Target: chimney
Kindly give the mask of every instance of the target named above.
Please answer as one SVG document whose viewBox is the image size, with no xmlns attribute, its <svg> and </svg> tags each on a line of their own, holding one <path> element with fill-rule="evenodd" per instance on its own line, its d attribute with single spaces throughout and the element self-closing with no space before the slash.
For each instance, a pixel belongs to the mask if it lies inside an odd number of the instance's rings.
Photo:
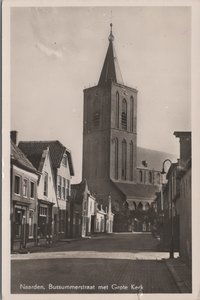
<svg viewBox="0 0 200 300">
<path fill-rule="evenodd" d="M 14 144 L 17 145 L 17 138 L 18 132 L 16 131 L 11 131 L 10 133 L 10 137 Z"/>
</svg>

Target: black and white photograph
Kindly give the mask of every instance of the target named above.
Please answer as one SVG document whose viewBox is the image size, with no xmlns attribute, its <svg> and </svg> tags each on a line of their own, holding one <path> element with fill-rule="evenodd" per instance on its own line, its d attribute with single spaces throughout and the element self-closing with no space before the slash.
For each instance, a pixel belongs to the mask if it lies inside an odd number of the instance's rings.
<svg viewBox="0 0 200 300">
<path fill-rule="evenodd" d="M 11 299 L 31 298 L 33 294 L 42 300 L 45 293 L 53 297 L 90 296 L 131 296 L 140 299 L 149 295 L 156 296 L 186 294 L 184 299 L 192 299 L 195 279 L 194 275 L 194 231 L 198 233 L 193 220 L 193 210 L 197 210 L 195 193 L 192 192 L 193 180 L 193 123 L 192 72 L 193 8 L 189 5 L 118 5 L 113 2 L 109 5 L 71 4 L 60 5 L 52 1 L 41 6 L 39 2 L 27 1 L 26 5 L 19 5 L 18 1 L 10 1 L 8 29 L 10 34 L 5 39 L 10 49 L 5 55 L 9 61 L 6 71 L 10 79 L 4 100 L 8 104 L 7 135 L 8 150 L 6 154 L 9 180 L 7 192 L 7 227 L 8 287 Z"/>
</svg>

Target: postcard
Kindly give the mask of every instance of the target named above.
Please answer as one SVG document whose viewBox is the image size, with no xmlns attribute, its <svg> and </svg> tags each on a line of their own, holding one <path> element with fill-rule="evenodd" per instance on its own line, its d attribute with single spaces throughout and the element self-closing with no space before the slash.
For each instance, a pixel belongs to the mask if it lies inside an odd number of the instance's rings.
<svg viewBox="0 0 200 300">
<path fill-rule="evenodd" d="M 14 0 L 2 2 L 3 28 L 2 32 L 3 50 L 3 159 L 2 178 L 3 185 L 2 208 L 3 215 L 2 264 L 2 299 L 32 299 L 79 298 L 104 299 L 116 298 L 125 299 L 200 299 L 199 252 L 199 205 L 198 192 L 200 163 L 199 159 L 200 143 L 198 126 L 199 114 L 199 49 L 200 1 L 110 1 L 106 2 L 92 1 L 26 1 Z"/>
</svg>

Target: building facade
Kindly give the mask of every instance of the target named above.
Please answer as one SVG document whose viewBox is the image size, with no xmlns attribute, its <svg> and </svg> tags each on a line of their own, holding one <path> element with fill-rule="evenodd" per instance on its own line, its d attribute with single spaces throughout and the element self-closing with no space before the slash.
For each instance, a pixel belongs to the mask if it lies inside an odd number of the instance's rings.
<svg viewBox="0 0 200 300">
<path fill-rule="evenodd" d="M 179 138 L 180 144 L 180 158 L 178 162 L 179 164 L 179 173 L 178 175 L 180 183 L 180 196 L 178 205 L 179 213 L 180 217 L 179 218 L 180 229 L 179 234 L 179 241 L 180 245 L 179 250 L 181 259 L 191 268 L 192 262 L 192 165 L 191 160 L 192 162 L 191 153 L 191 132 L 183 132 L 177 131 L 179 132 L 174 132 L 175 137 Z"/>
<path fill-rule="evenodd" d="M 46 179 L 46 188 L 49 181 L 51 185 L 54 184 L 56 197 L 55 196 L 55 200 L 51 200 L 53 206 L 52 211 L 52 231 L 55 239 L 65 238 L 70 236 L 70 206 L 69 201 L 71 190 L 71 179 L 74 174 L 71 152 L 62 144 L 58 141 L 24 141 L 19 143 L 19 147 L 25 154 L 35 167 L 37 168 L 39 167 L 39 163 L 44 151 L 49 151 L 49 159 L 51 163 L 52 175 L 52 180 L 55 182 L 50 182 L 50 178 L 48 172 L 44 173 L 44 185 Z M 43 214 L 45 209 L 41 210 Z M 41 217 L 44 217 L 42 214 Z"/>
<path fill-rule="evenodd" d="M 11 219 L 11 251 L 22 249 L 36 244 L 37 242 L 37 183 L 39 175 L 37 171 L 31 163 L 16 145 L 16 138 L 15 136 L 14 143 L 11 139 L 11 165 L 10 163 L 11 171 L 10 173 L 11 177 Z M 14 135 L 16 136 L 16 132 L 12 132 L 12 139 Z"/>
<path fill-rule="evenodd" d="M 79 229 L 79 236 L 86 237 L 91 235 L 95 233 L 113 233 L 113 219 L 114 215 L 112 211 L 111 204 L 111 198 L 109 195 L 107 206 L 103 207 L 103 205 L 97 203 L 95 196 L 91 194 L 88 188 L 87 181 L 83 180 L 80 184 L 72 184 L 71 206 L 75 208 L 76 207 L 77 212 L 79 215 L 79 227 L 81 223 L 81 229 Z M 70 236 L 74 237 L 74 223 L 71 223 L 71 227 L 72 235 Z M 75 210 L 73 210 L 72 219 L 74 219 L 74 214 Z M 82 218 L 80 217 L 82 212 Z"/>
</svg>

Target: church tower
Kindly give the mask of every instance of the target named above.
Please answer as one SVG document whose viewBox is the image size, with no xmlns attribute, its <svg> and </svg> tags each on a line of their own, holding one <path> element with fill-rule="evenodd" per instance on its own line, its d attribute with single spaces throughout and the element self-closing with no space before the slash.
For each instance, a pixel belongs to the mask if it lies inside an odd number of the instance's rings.
<svg viewBox="0 0 200 300">
<path fill-rule="evenodd" d="M 99 198 L 108 198 L 103 196 L 112 193 L 112 186 L 114 182 L 123 183 L 135 183 L 137 179 L 136 166 L 137 136 L 137 90 L 133 88 L 124 85 L 114 48 L 114 37 L 112 31 L 112 24 L 110 24 L 109 44 L 105 59 L 99 80 L 98 85 L 84 90 L 84 108 L 83 151 L 83 178 L 87 179 L 90 191 L 95 193 Z M 112 194 L 112 201 L 114 200 Z"/>
</svg>

